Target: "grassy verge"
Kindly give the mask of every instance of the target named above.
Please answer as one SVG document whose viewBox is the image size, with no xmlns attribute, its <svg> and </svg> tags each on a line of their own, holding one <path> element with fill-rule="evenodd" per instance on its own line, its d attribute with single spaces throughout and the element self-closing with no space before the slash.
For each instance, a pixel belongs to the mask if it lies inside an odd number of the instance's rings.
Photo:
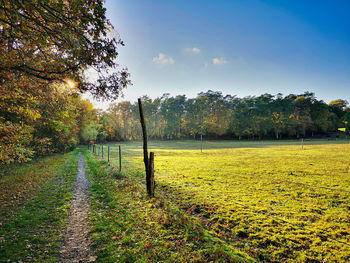
<svg viewBox="0 0 350 263">
<path fill-rule="evenodd" d="M 204 229 L 199 222 L 182 212 L 179 208 L 164 197 L 150 199 L 146 196 L 143 184 L 140 177 L 134 176 L 122 176 L 115 172 L 107 166 L 106 162 L 97 160 L 85 150 L 84 154 L 91 183 L 92 199 L 92 212 L 91 216 L 92 232 L 92 237 L 98 258 L 97 262 L 219 262 L 249 262 L 254 261 L 244 254 L 237 251 L 213 236 Z"/>
<path fill-rule="evenodd" d="M 62 231 L 65 225 L 65 220 L 68 214 L 75 179 L 77 172 L 78 152 L 77 150 L 68 154 L 45 157 L 31 163 L 22 165 L 15 167 L 0 179 L 0 262 L 56 262 L 58 258 Z"/>
</svg>

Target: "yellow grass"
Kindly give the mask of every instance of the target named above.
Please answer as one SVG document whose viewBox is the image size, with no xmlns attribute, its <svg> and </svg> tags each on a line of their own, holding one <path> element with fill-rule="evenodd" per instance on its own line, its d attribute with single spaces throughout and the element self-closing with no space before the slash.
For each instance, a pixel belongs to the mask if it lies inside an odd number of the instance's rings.
<svg viewBox="0 0 350 263">
<path fill-rule="evenodd" d="M 174 147 L 173 143 L 163 143 L 151 145 L 155 155 L 156 180 L 158 187 L 165 186 L 172 193 L 179 205 L 195 216 L 201 218 L 206 225 L 227 242 L 240 248 L 256 258 L 280 261 L 284 260 L 299 261 L 313 260 L 350 261 L 350 144 L 307 144 L 302 151 L 300 145 L 266 145 L 257 143 L 257 148 L 252 145 L 248 148 L 218 148 L 206 149 L 202 152 L 189 144 L 188 150 L 185 143 L 178 147 Z M 127 144 L 122 147 L 127 167 L 142 169 L 142 151 L 139 144 Z"/>
</svg>

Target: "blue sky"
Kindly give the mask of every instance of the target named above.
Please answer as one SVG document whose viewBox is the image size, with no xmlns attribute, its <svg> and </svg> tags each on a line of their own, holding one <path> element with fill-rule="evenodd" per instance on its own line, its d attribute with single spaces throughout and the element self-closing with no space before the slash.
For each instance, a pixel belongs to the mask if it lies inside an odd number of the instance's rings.
<svg viewBox="0 0 350 263">
<path fill-rule="evenodd" d="M 125 99 L 135 101 L 139 96 L 147 94 L 154 98 L 167 92 L 172 95 L 183 94 L 193 98 L 198 93 L 209 89 L 241 97 L 266 93 L 287 95 L 291 93 L 315 92 L 317 97 L 327 102 L 339 98 L 350 100 L 350 0 L 325 1 L 303 0 L 265 1 L 243 0 L 178 0 L 174 1 L 158 0 L 106 0 L 107 15 L 120 34 L 126 45 L 120 49 L 119 63 L 129 68 L 133 85 L 124 91 Z"/>
</svg>

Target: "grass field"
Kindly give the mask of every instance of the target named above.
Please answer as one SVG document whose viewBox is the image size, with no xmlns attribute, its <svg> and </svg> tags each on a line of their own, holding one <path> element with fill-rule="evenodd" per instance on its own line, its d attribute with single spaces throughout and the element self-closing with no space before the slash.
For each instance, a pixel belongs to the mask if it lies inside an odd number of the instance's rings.
<svg viewBox="0 0 350 263">
<path fill-rule="evenodd" d="M 150 150 L 155 152 L 155 161 L 157 194 L 166 193 L 188 213 L 197 218 L 214 234 L 234 246 L 258 259 L 272 261 L 332 261 L 343 262 L 350 261 L 350 144 L 346 141 L 306 141 L 302 151 L 300 141 L 262 142 L 212 141 L 203 143 L 203 152 L 200 151 L 200 141 L 152 142 L 149 145 Z M 142 143 L 137 142 L 122 144 L 123 168 L 141 174 L 143 169 L 142 154 Z M 117 147 L 111 146 L 111 163 L 118 165 Z"/>
<path fill-rule="evenodd" d="M 87 170 L 91 184 L 91 203 L 92 209 L 90 217 L 91 225 L 92 241 L 97 258 L 97 262 L 198 262 L 255 262 L 249 256 L 226 244 L 211 234 L 196 220 L 179 209 L 177 205 L 173 205 L 164 198 L 148 198 L 140 177 L 124 176 L 114 169 L 107 165 L 107 161 L 99 161 L 85 150 L 83 154 L 86 160 Z"/>
</svg>

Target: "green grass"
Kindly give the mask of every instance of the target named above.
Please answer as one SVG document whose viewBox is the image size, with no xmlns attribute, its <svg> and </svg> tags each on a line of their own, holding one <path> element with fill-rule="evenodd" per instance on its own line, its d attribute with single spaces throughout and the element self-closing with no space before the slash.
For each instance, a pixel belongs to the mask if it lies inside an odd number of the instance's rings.
<svg viewBox="0 0 350 263">
<path fill-rule="evenodd" d="M 198 220 L 193 219 L 182 211 L 174 204 L 164 196 L 150 199 L 146 195 L 143 180 L 137 176 L 125 176 L 118 173 L 112 168 L 108 167 L 105 161 L 100 162 L 89 153 L 84 152 L 89 176 L 91 182 L 92 200 L 92 210 L 91 219 L 93 243 L 98 257 L 97 262 L 248 262 L 252 261 L 249 257 L 231 247 L 205 230 Z"/>
<path fill-rule="evenodd" d="M 39 159 L 30 163 L 11 167 L 0 180 L 0 262 L 56 262 L 59 255 L 59 251 L 66 220 L 70 206 L 70 201 L 72 197 L 73 186 L 77 172 L 78 150 L 65 155 L 59 154 Z"/>
<path fill-rule="evenodd" d="M 258 259 L 273 261 L 328 261 L 345 262 L 350 261 L 350 229 L 349 225 L 350 197 L 350 144 L 347 140 L 329 141 L 306 141 L 302 151 L 300 141 L 272 141 L 258 142 L 216 141 L 204 142 L 204 151 L 200 153 L 200 141 L 150 142 L 150 149 L 156 153 L 155 162 L 157 189 L 157 197 L 165 195 L 190 215 L 196 219 L 217 237 Z M 142 144 L 138 142 L 122 144 L 123 154 L 123 166 L 130 173 L 135 173 L 143 176 Z M 117 148 L 111 146 L 111 163 L 118 166 Z"/>
</svg>

